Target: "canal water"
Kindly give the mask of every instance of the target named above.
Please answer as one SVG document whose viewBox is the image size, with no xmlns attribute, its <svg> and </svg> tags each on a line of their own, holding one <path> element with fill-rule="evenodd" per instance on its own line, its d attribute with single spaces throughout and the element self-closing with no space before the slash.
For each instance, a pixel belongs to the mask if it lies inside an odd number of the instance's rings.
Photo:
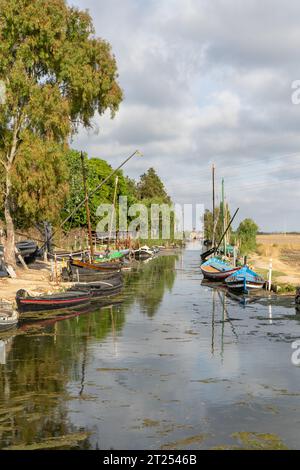
<svg viewBox="0 0 300 470">
<path fill-rule="evenodd" d="M 226 295 L 226 291 L 214 289 L 203 284 L 199 264 L 199 251 L 187 250 L 177 256 L 163 256 L 141 265 L 138 270 L 126 274 L 125 288 L 121 296 L 108 306 L 96 305 L 91 311 L 61 319 L 27 325 L 0 337 L 0 448 L 16 448 L 142 449 L 233 449 L 237 448 L 296 449 L 300 447 L 300 368 L 297 364 L 297 352 L 292 347 L 293 342 L 300 339 L 300 316 L 295 314 L 292 299 L 265 299 L 244 305 Z"/>
</svg>

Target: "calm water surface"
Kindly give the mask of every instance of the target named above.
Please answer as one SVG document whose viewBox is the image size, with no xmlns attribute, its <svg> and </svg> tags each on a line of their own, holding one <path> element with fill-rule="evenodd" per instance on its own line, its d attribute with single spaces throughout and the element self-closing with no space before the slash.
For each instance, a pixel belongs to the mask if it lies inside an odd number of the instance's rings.
<svg viewBox="0 0 300 470">
<path fill-rule="evenodd" d="M 57 321 L 50 321 L 25 325 L 11 333 L 0 336 L 0 448 L 161 449 L 254 448 L 300 448 L 300 368 L 292 364 L 292 342 L 300 338 L 300 316 L 296 314 L 291 300 L 266 299 L 244 306 L 235 300 L 226 296 L 224 292 L 201 284 L 202 278 L 199 267 L 199 251 L 187 251 L 177 256 L 161 257 L 141 266 L 139 271 L 126 274 L 126 286 L 119 302 L 105 307 L 95 306 L 90 312 Z"/>
</svg>

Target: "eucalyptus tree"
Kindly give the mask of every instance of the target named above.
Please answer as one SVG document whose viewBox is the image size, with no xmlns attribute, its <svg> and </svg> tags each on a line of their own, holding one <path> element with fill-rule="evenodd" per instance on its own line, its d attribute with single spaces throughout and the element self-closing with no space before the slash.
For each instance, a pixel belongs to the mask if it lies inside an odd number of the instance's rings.
<svg viewBox="0 0 300 470">
<path fill-rule="evenodd" d="M 5 249 L 5 259 L 8 264 L 15 265 L 14 246 L 15 242 L 14 229 L 14 211 L 16 204 L 14 197 L 14 173 L 22 173 L 24 165 L 18 165 L 18 159 L 25 157 L 21 147 L 30 139 L 55 144 L 67 145 L 68 139 L 81 126 L 88 128 L 92 126 L 92 119 L 96 112 L 102 114 L 109 109 L 113 118 L 122 99 L 122 92 L 118 83 L 117 65 L 108 42 L 95 36 L 92 20 L 88 13 L 67 5 L 66 0 L 0 0 L 0 80 L 2 92 L 0 102 L 0 164 L 2 168 L 3 196 L 3 209 L 6 229 L 3 241 Z M 44 152 L 36 158 L 47 158 L 48 153 Z M 36 169 L 32 159 L 32 172 Z"/>
</svg>

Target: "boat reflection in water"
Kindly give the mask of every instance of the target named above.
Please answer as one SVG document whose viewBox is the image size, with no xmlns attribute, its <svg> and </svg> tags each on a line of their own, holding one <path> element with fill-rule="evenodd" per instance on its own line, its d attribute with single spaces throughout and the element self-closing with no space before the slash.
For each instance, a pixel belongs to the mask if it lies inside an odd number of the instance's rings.
<svg viewBox="0 0 300 470">
<path fill-rule="evenodd" d="M 0 363 L 1 365 L 5 365 L 7 361 L 7 357 L 12 347 L 13 339 L 16 333 L 10 332 L 11 333 L 9 336 L 8 332 L 4 337 L 2 334 L 2 338 L 0 335 Z"/>
</svg>

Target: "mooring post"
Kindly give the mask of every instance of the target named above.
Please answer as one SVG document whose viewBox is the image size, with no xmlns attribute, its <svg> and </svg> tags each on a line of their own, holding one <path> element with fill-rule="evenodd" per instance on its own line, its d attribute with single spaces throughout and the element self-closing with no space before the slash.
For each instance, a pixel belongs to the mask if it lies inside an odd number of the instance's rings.
<svg viewBox="0 0 300 470">
<path fill-rule="evenodd" d="M 268 290 L 271 291 L 272 277 L 272 259 L 270 259 L 269 271 L 268 276 Z"/>
</svg>

